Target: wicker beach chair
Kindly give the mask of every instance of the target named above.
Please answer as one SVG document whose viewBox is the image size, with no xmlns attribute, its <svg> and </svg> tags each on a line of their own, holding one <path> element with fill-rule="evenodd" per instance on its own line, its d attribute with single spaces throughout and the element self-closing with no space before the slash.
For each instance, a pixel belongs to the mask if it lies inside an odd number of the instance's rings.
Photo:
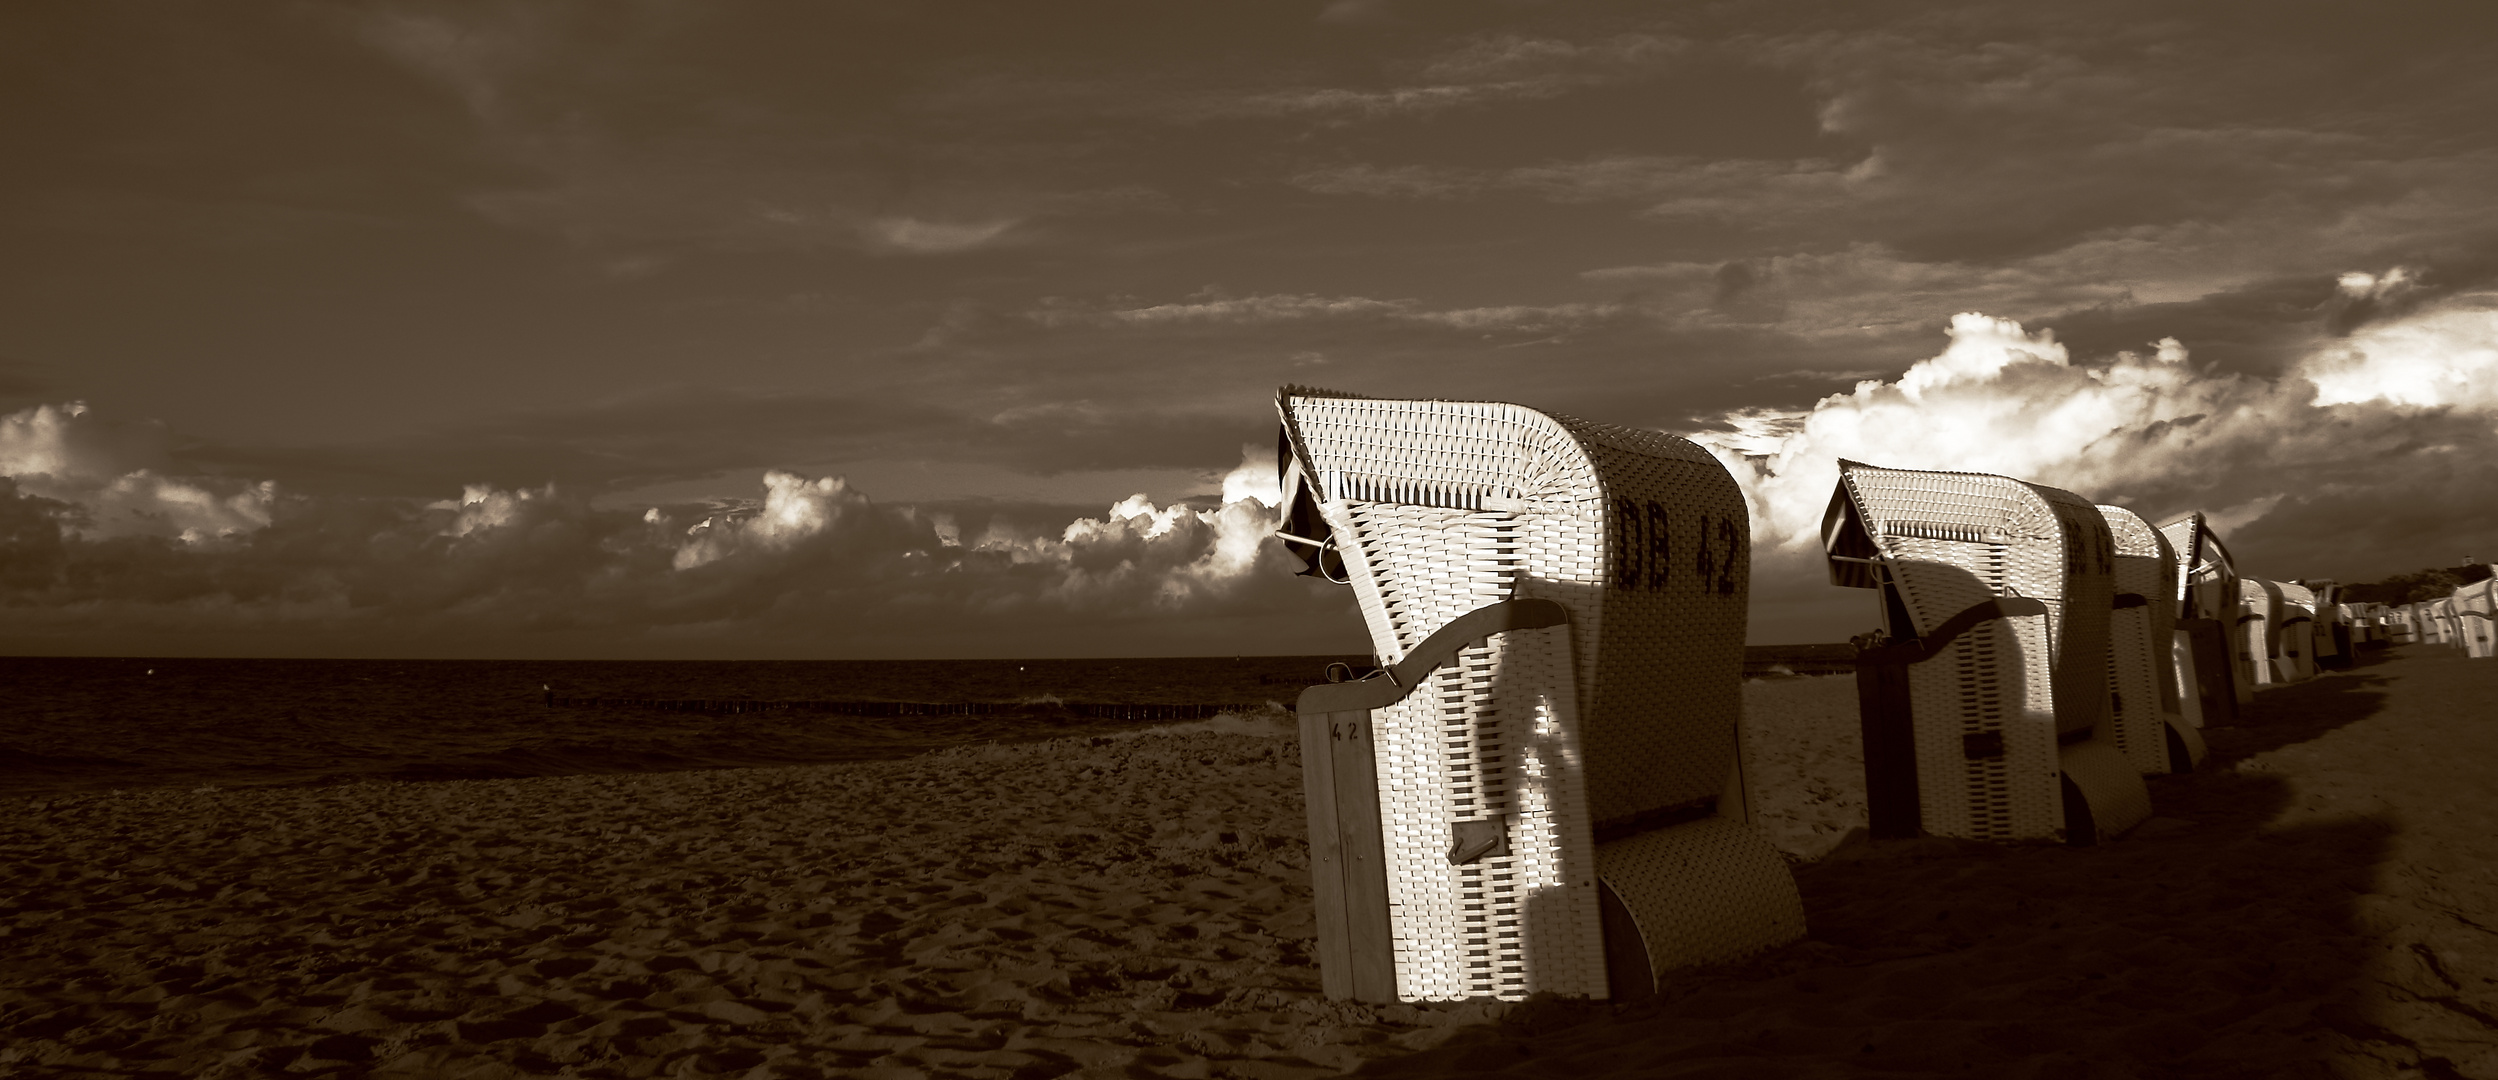
<svg viewBox="0 0 2498 1080">
<path fill-rule="evenodd" d="M 2389 606 L 2381 619 L 2391 644 L 2406 645 L 2417 641 L 2412 604 Z"/>
<path fill-rule="evenodd" d="M 2165 538 L 2138 515 L 2123 507 L 2098 505 L 2114 544 L 2112 583 L 2115 592 L 2110 624 L 2111 722 L 2107 731 L 2118 750 L 2145 776 L 2193 771 L 2205 755 L 2202 738 L 2184 716 L 2175 641 L 2176 560 Z"/>
<path fill-rule="evenodd" d="M 2486 579 L 2459 587 L 2453 593 L 2458 638 L 2467 656 L 2474 658 L 2491 658 L 2498 655 L 2498 631 L 2493 630 L 2494 621 L 2498 620 L 2498 589 L 2498 579 Z"/>
<path fill-rule="evenodd" d="M 2275 663 L 2284 683 L 2305 681 L 2317 675 L 2317 638 L 2320 630 L 2319 605 L 2316 594 L 2309 588 L 2296 582 L 2274 582 L 2281 595 L 2282 612 L 2276 635 L 2280 648 Z"/>
<path fill-rule="evenodd" d="M 2177 601 L 2176 631 L 2180 687 L 2194 688 L 2184 702 L 2190 724 L 2197 727 L 2234 723 L 2239 706 L 2250 700 L 2251 688 L 2236 672 L 2231 641 L 2237 615 L 2236 596 L 2238 577 L 2226 548 L 2199 512 L 2159 528 L 2176 558 L 2177 581 L 2173 591 Z"/>
<path fill-rule="evenodd" d="M 1870 832 L 1879 835 L 1928 834 L 1984 840 L 2064 839 L 2082 845 L 2117 834 L 2150 816 L 2149 799 L 2139 772 L 2116 747 L 2110 735 L 2109 626 L 2114 597 L 2110 528 L 2094 505 L 2068 492 L 1993 475 L 1884 469 L 1842 460 L 1841 477 L 1822 530 L 1833 583 L 1876 591 L 1885 642 L 1859 655 L 1859 686 Z"/>
<path fill-rule="evenodd" d="M 2463 641 L 2457 607 L 2451 595 L 2431 602 L 2431 607 L 2436 623 L 2439 643 L 2452 648 L 2462 649 Z"/>
<path fill-rule="evenodd" d="M 2353 625 L 2354 655 L 2369 648 L 2391 644 L 2391 625 L 2388 618 L 2389 609 L 2381 603 L 2364 602 L 2345 606 L 2344 618 L 2346 623 Z"/>
<path fill-rule="evenodd" d="M 2336 620 L 2344 630 L 2343 637 L 2348 644 L 2345 660 L 2355 659 L 2358 651 L 2384 641 L 2385 635 L 2379 606 L 2371 603 L 2337 603 L 2336 608 Z"/>
<path fill-rule="evenodd" d="M 1384 670 L 1376 679 L 1309 688 L 1299 702 L 1310 805 L 1322 981 L 1328 995 L 1371 1001 L 1519 998 L 1538 992 L 1622 999 L 1653 995 L 1661 971 L 1739 958 L 1802 935 L 1802 902 L 1783 858 L 1750 827 L 1740 759 L 1741 668 L 1748 604 L 1749 520 L 1741 492 L 1719 462 L 1688 441 L 1490 402 L 1379 400 L 1289 386 L 1280 393 L 1286 501 L 1279 533 L 1311 572 L 1352 586 Z"/>
<path fill-rule="evenodd" d="M 2279 630 L 2283 605 L 2278 584 L 2258 578 L 2241 578 L 2239 582 L 2237 628 L 2235 646 L 2238 674 L 2253 686 L 2274 685 L 2283 681 L 2277 659 L 2280 653 Z"/>
<path fill-rule="evenodd" d="M 2347 667 L 2353 646 L 2352 627 L 2346 618 L 2345 606 L 2339 603 L 2339 584 L 2331 579 L 2299 579 L 2296 583 L 2312 592 L 2314 617 L 2312 663 L 2316 670 Z"/>
</svg>

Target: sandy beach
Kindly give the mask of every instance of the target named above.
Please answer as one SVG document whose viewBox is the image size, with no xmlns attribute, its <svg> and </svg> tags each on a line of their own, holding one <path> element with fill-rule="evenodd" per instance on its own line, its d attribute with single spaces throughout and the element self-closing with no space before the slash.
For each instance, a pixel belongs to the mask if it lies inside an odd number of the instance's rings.
<svg viewBox="0 0 2498 1080">
<path fill-rule="evenodd" d="M 1749 743 L 1770 837 L 1794 855 L 1812 929 L 1807 940 L 1736 967 L 1674 974 L 1660 1000 L 1636 1007 L 1557 1001 L 1373 1007 L 1323 1001 L 1314 964 L 1297 749 L 1281 729 L 1259 723 L 940 753 L 900 761 L 748 770 L 257 789 L 161 789 L 0 800 L 0 1077 L 117 1075 L 1287 1077 L 1344 1073 L 1701 1076 L 1953 1075 L 1995 1077 L 2498 1076 L 2498 708 L 2498 665 L 2413 646 L 2305 684 L 2264 690 L 2240 726 L 2206 729 L 2214 757 L 2200 774 L 2152 781 L 2158 817 L 2121 841 L 2090 848 L 1863 841 L 1852 679 L 1831 677 L 1749 683 Z"/>
</svg>

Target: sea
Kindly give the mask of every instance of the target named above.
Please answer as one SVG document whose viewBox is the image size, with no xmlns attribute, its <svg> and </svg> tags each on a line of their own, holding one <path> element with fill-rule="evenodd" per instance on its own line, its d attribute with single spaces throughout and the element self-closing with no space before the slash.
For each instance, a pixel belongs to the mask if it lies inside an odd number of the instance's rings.
<svg viewBox="0 0 2498 1080">
<path fill-rule="evenodd" d="M 164 786 L 227 787 L 475 779 L 834 763 L 906 757 L 956 745 L 1104 735 L 1237 712 L 1278 712 L 1337 661 L 1366 668 L 1367 656 L 1252 656 L 1196 658 L 874 661 L 591 661 L 104 658 L 0 658 L 0 796 Z"/>
</svg>

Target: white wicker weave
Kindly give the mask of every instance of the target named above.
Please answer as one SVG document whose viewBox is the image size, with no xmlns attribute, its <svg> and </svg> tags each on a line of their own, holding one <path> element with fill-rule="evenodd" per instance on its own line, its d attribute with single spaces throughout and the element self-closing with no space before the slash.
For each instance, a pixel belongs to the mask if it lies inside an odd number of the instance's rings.
<svg viewBox="0 0 2498 1080">
<path fill-rule="evenodd" d="M 1516 598 L 1554 600 L 1570 612 L 1568 628 L 1491 638 L 1373 717 L 1396 998 L 1412 1001 L 1554 994 L 1608 996 L 1604 891 L 1618 899 L 1642 944 L 1650 972 L 1741 957 L 1802 935 L 1802 904 L 1782 857 L 1747 826 L 1709 820 L 1712 807 L 1739 818 L 1741 675 L 1748 595 L 1749 525 L 1743 497 L 1724 467 L 1694 443 L 1658 433 L 1596 424 L 1504 403 L 1372 399 L 1290 386 L 1278 396 L 1292 470 L 1286 499 L 1309 501 L 1326 534 L 1292 541 L 1322 544 L 1354 591 L 1381 663 L 1394 663 L 1443 624 L 1487 604 Z M 1454 865 L 1452 835 L 1505 836 L 1492 854 Z"/>
<path fill-rule="evenodd" d="M 2137 514 L 2120 506 L 2098 505 L 2114 544 L 2112 584 L 2116 593 L 2110 627 L 2111 722 L 2107 732 L 2119 751 L 2145 776 L 2190 771 L 2204 757 L 2201 736 L 2185 718 L 2178 676 L 2175 625 L 2178 581 L 2175 558 L 2166 539 Z"/>
<path fill-rule="evenodd" d="M 2479 582 L 2458 587 L 2452 596 L 2457 618 L 2457 632 L 2466 655 L 2473 658 L 2491 658 L 2498 653 L 2498 631 L 2493 631 L 2493 622 L 2498 619 L 2498 583 L 2498 579 L 2485 579 Z"/>
<path fill-rule="evenodd" d="M 2114 836 L 2149 816 L 2148 794 L 2137 771 L 2109 738 L 2109 618 L 2113 602 L 2112 543 L 2107 522 L 2092 504 L 2068 492 L 1993 475 L 1885 469 L 1842 460 L 1840 480 L 1824 530 L 1836 582 L 1875 589 L 1889 638 L 1905 641 L 1944 635 L 1954 619 L 2010 596 L 2043 602 L 2044 615 L 1985 618 L 1907 668 L 1918 810 L 1923 831 L 1942 836 L 1995 840 L 2046 839 L 2066 835 L 2066 781 L 2079 790 L 2100 836 Z"/>
</svg>

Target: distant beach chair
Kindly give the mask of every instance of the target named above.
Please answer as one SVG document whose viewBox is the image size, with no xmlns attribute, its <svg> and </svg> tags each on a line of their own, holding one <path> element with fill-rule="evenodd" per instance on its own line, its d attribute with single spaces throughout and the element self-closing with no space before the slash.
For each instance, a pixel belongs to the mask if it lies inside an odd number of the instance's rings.
<svg viewBox="0 0 2498 1080">
<path fill-rule="evenodd" d="M 1878 836 L 1927 834 L 1983 840 L 2054 839 L 2084 845 L 2120 833 L 2150 816 L 2150 803 L 2141 775 L 2109 738 L 2113 539 L 2097 507 L 2068 492 L 1995 475 L 1886 469 L 1844 460 L 1823 530 L 1833 584 L 1876 591 L 1883 639 L 1859 657 L 1859 687 L 1870 832 Z"/>
<path fill-rule="evenodd" d="M 2339 603 L 2339 584 L 2331 579 L 2300 579 L 2295 583 L 2308 589 L 2313 595 L 2314 625 L 2312 663 L 2316 670 L 2347 667 L 2354 647 L 2353 628 L 2347 618 L 2346 606 Z"/>
<path fill-rule="evenodd" d="M 2176 556 L 2180 685 L 2195 689 L 2189 719 L 2196 727 L 2234 723 L 2239 707 L 2251 700 L 2251 687 L 2237 674 L 2232 641 L 2236 618 L 2238 578 L 2226 549 L 2200 512 L 2161 527 L 2160 532 Z"/>
<path fill-rule="evenodd" d="M 2454 648 L 2463 648 L 2464 642 L 2458 608 L 2452 595 L 2428 602 L 2432 613 L 2439 643 Z"/>
<path fill-rule="evenodd" d="M 2296 582 L 2275 582 L 2281 596 L 2282 612 L 2276 635 L 2281 648 L 2275 662 L 2284 682 L 2298 682 L 2313 678 L 2317 673 L 2317 638 L 2319 634 L 2319 606 L 2316 595 L 2311 589 Z"/>
<path fill-rule="evenodd" d="M 2165 538 L 2135 512 L 2119 506 L 2098 505 L 2114 544 L 2112 583 L 2115 592 L 2110 628 L 2111 735 L 2118 750 L 2145 776 L 2192 772 L 2205 755 L 2200 733 L 2185 719 L 2176 646 L 2176 559 Z"/>
<path fill-rule="evenodd" d="M 2349 648 L 2346 660 L 2354 660 L 2360 650 L 2385 642 L 2386 634 L 2381 605 L 2368 602 L 2336 604 L 2338 622 L 2344 629 Z"/>
<path fill-rule="evenodd" d="M 2274 685 L 2283 681 L 2277 659 L 2280 653 L 2279 625 L 2283 612 L 2283 603 L 2277 583 L 2257 578 L 2240 578 L 2238 594 L 2237 634 L 2234 643 L 2239 674 L 2253 686 Z"/>
<path fill-rule="evenodd" d="M 2402 645 L 2410 644 L 2417 640 L 2412 605 L 2394 605 L 2388 607 L 2382 617 L 2384 628 L 2391 644 Z"/>
<path fill-rule="evenodd" d="M 2443 645 L 2448 643 L 2440 603 L 2434 600 L 2413 602 L 2414 620 L 2419 640 L 2425 644 Z"/>
<path fill-rule="evenodd" d="M 1739 958 L 1802 936 L 1802 903 L 1784 858 L 1752 829 L 1740 757 L 1741 673 L 1748 601 L 1749 519 L 1741 491 L 1718 461 L 1689 441 L 1491 402 L 1381 400 L 1289 386 L 1280 393 L 1284 506 L 1278 532 L 1312 574 L 1351 585 L 1384 670 L 1376 679 L 1311 687 L 1299 698 L 1323 987 L 1328 996 L 1382 1002 L 1560 994 L 1630 999 L 1654 995 L 1661 971 Z"/>
<path fill-rule="evenodd" d="M 2493 623 L 2498 620 L 2498 591 L 2498 579 L 2486 579 L 2458 587 L 2453 595 L 2457 632 L 2466 655 L 2473 658 L 2491 658 L 2498 655 L 2498 640 L 2493 640 Z"/>
</svg>

